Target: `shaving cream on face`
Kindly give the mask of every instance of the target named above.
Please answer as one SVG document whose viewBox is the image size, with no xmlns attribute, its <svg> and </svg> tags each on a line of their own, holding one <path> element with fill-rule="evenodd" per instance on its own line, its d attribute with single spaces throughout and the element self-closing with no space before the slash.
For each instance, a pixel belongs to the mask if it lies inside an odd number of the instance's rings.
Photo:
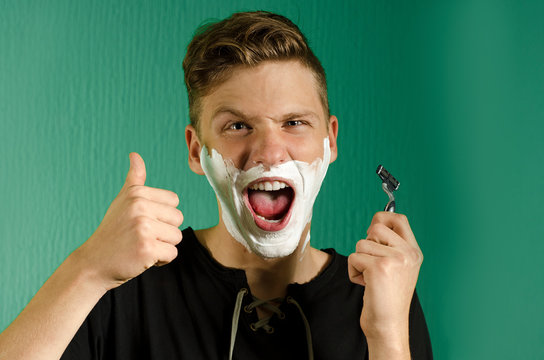
<svg viewBox="0 0 544 360">
<path fill-rule="evenodd" d="M 328 168 L 330 157 L 329 138 L 323 140 L 323 159 L 318 158 L 310 164 L 302 161 L 292 160 L 272 167 L 267 171 L 262 164 L 245 171 L 236 168 L 230 159 L 224 159 L 215 149 L 211 149 L 211 155 L 204 145 L 201 150 L 200 159 L 201 165 L 209 182 L 215 191 L 221 205 L 223 222 L 232 237 L 243 245 L 250 251 L 262 257 L 271 258 L 285 257 L 293 253 L 300 241 L 306 225 L 310 222 L 312 215 L 312 208 Z M 244 192 L 251 183 L 264 178 L 278 178 L 285 179 L 293 189 L 294 196 L 287 225 L 279 231 L 266 231 L 257 226 L 252 213 L 244 201 Z M 310 237 L 308 231 L 303 248 L 305 248 Z"/>
</svg>

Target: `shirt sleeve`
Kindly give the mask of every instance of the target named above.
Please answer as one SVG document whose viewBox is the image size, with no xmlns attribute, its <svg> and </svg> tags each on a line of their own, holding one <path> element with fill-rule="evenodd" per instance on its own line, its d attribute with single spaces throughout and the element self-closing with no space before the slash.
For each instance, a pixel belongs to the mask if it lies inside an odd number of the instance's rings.
<svg viewBox="0 0 544 360">
<path fill-rule="evenodd" d="M 110 309 L 110 295 L 108 292 L 97 304 L 89 314 L 76 333 L 61 357 L 61 360 L 100 360 L 104 358 L 104 350 L 108 336 L 108 328 Z"/>
<path fill-rule="evenodd" d="M 412 360 L 429 360 L 433 359 L 431 342 L 423 311 L 416 292 L 415 291 L 413 296 L 409 315 L 409 325 L 410 347 Z"/>
</svg>

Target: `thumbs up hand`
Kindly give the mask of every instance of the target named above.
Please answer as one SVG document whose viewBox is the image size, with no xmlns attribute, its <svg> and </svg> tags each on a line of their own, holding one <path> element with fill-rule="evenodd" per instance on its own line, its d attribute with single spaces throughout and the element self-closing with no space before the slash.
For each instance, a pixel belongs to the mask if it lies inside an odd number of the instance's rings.
<svg viewBox="0 0 544 360">
<path fill-rule="evenodd" d="M 145 186 L 146 172 L 144 161 L 138 153 L 130 153 L 130 166 L 125 183 L 117 196 L 111 204 L 98 228 L 88 240 L 74 252 L 82 266 L 92 270 L 97 281 L 107 290 L 114 288 L 135 277 L 154 265 L 160 266 L 171 262 L 177 255 L 176 245 L 182 240 L 182 234 L 179 228 L 183 221 L 183 213 L 176 208 L 179 204 L 179 198 L 174 192 Z"/>
</svg>

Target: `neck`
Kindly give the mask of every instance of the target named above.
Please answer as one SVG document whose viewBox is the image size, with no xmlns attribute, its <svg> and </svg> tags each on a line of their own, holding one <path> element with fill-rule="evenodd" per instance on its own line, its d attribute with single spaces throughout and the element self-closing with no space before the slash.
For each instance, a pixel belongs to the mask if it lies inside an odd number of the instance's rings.
<svg viewBox="0 0 544 360">
<path fill-rule="evenodd" d="M 270 259 L 263 258 L 251 252 L 244 246 L 234 239 L 226 229 L 221 221 L 217 226 L 208 229 L 196 231 L 196 235 L 199 240 L 208 250 L 215 260 L 225 267 L 237 268 L 245 271 L 249 287 L 253 295 L 261 299 L 269 299 L 285 296 L 287 286 L 292 283 L 305 283 L 310 281 L 322 271 L 329 261 L 329 255 L 323 252 L 311 247 L 309 243 L 305 246 L 302 240 L 292 254 L 286 257 Z M 305 239 L 310 229 L 309 223 L 300 238 Z"/>
</svg>

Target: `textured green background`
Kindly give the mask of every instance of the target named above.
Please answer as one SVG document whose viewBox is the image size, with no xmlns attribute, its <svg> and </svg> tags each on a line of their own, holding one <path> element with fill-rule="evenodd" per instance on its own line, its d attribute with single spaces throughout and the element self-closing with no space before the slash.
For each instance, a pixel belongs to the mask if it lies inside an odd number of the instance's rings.
<svg viewBox="0 0 544 360">
<path fill-rule="evenodd" d="M 186 226 L 201 227 L 213 225 L 217 220 L 215 199 L 205 179 L 189 172 L 183 131 L 187 121 L 187 103 L 180 64 L 194 29 L 206 19 L 224 17 L 237 10 L 265 9 L 282 13 L 300 25 L 328 73 L 331 109 L 340 118 L 339 159 L 331 166 L 315 209 L 312 240 L 317 247 L 335 247 L 346 255 L 364 233 L 374 212 L 383 208 L 386 199 L 374 171 L 381 162 L 402 182 L 398 194 L 399 211 L 407 214 L 426 257 L 418 284 L 437 359 L 544 359 L 543 271 L 544 233 L 542 226 L 544 79 L 544 1 L 447 1 L 229 1 L 42 1 L 0 0 L 0 330 L 6 327 L 63 259 L 92 233 L 125 180 L 130 150 L 140 152 L 147 164 L 149 185 L 170 189 L 180 194 Z"/>
</svg>

